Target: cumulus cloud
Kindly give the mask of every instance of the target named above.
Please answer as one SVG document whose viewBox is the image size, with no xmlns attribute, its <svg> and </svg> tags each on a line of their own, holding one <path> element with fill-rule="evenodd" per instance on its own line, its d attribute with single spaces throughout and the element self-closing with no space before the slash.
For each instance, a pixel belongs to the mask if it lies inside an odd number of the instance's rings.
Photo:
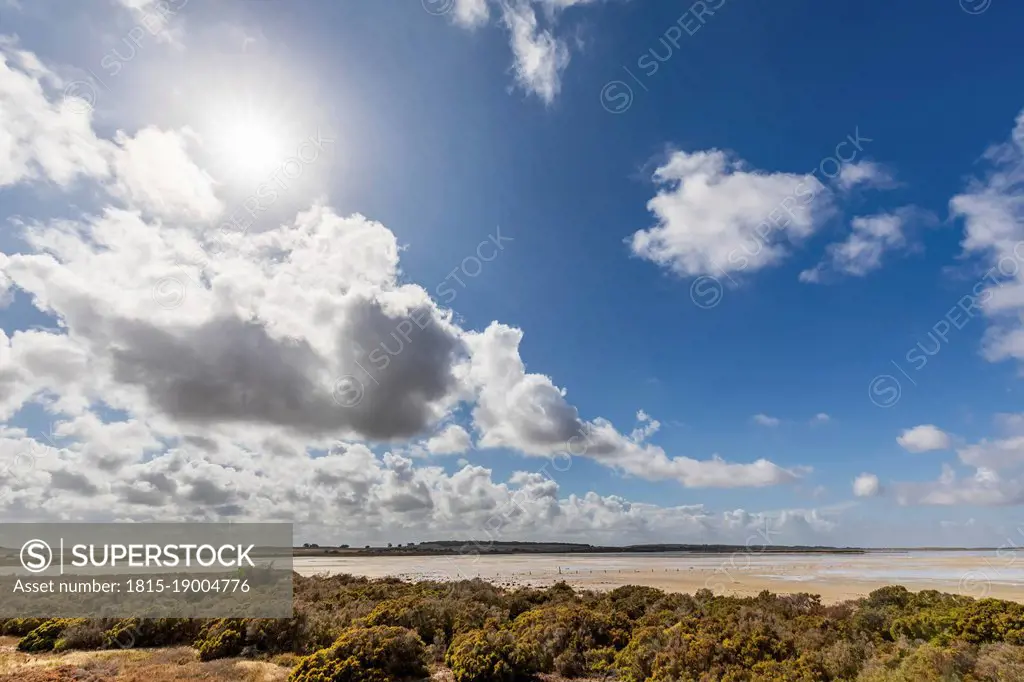
<svg viewBox="0 0 1024 682">
<path fill-rule="evenodd" d="M 853 492 L 856 497 L 873 497 L 878 495 L 881 491 L 880 483 L 876 474 L 864 473 L 855 478 L 853 482 Z"/>
<path fill-rule="evenodd" d="M 689 487 L 765 486 L 794 481 L 800 477 L 801 471 L 782 468 L 762 458 L 748 464 L 728 463 L 716 455 L 709 460 L 698 460 L 685 457 L 669 457 L 660 447 L 630 439 L 622 434 L 608 421 L 600 418 L 589 422 L 581 419 L 576 408 L 566 400 L 566 392 L 558 387 L 545 375 L 527 373 L 518 351 L 522 336 L 521 330 L 493 322 L 483 333 L 470 332 L 465 336 L 471 359 L 468 378 L 479 396 L 473 412 L 474 424 L 480 434 L 479 447 L 510 448 L 535 456 L 552 456 L 566 453 L 592 458 L 605 465 L 648 480 L 674 479 Z"/>
<path fill-rule="evenodd" d="M 811 420 L 811 424 L 822 424 L 827 423 L 831 421 L 831 417 L 826 413 L 817 413 Z"/>
<path fill-rule="evenodd" d="M 131 137 L 121 132 L 116 139 L 120 149 L 114 155 L 114 166 L 117 178 L 115 186 L 116 193 L 134 205 L 144 209 L 150 214 L 164 218 L 203 221 L 213 220 L 224 208 L 215 195 L 212 178 L 194 163 L 188 155 L 187 140 L 194 135 L 189 130 L 170 132 L 148 127 Z"/>
<path fill-rule="evenodd" d="M 964 219 L 964 235 L 962 245 L 965 255 L 980 257 L 990 267 L 983 280 L 987 288 L 974 291 L 991 323 L 983 339 L 983 353 L 989 360 L 1024 359 L 1024 331 L 1021 326 L 1021 315 L 1024 310 L 1024 284 L 1020 264 L 1024 256 L 1024 139 L 1024 112 L 1020 113 L 1008 141 L 989 148 L 982 156 L 982 174 L 970 181 L 964 191 L 951 199 L 950 209 L 952 216 Z M 996 422 L 1009 437 L 983 440 L 957 449 L 959 462 L 974 469 L 972 474 L 960 475 L 949 465 L 944 465 L 940 477 L 934 481 L 897 483 L 892 490 L 900 504 L 938 505 L 1008 506 L 1024 504 L 1024 446 L 1020 415 L 1002 414 L 996 416 Z M 904 432 L 897 441 L 910 452 L 919 452 L 952 448 L 954 439 L 933 425 L 923 425 Z"/>
<path fill-rule="evenodd" d="M 1001 430 L 1009 434 L 1020 435 L 1024 435 L 1024 414 L 1020 413 L 1000 413 L 995 415 L 994 420 Z"/>
<path fill-rule="evenodd" d="M 826 249 L 826 258 L 814 268 L 801 272 L 799 278 L 803 282 L 819 282 L 824 275 L 833 273 L 861 277 L 881 267 L 884 254 L 908 246 L 907 228 L 914 221 L 931 222 L 932 216 L 909 205 L 891 212 L 852 218 L 851 231 L 845 240 L 831 244 Z"/>
<path fill-rule="evenodd" d="M 752 417 L 753 422 L 758 425 L 768 427 L 776 427 L 781 423 L 780 419 L 763 414 L 757 414 Z"/>
<path fill-rule="evenodd" d="M 1024 436 L 1017 436 L 1007 439 L 990 441 L 986 440 L 962 448 L 957 451 L 959 459 L 965 464 L 979 468 L 985 468 L 995 470 L 1003 470 L 1024 467 Z"/>
<path fill-rule="evenodd" d="M 441 417 L 456 388 L 455 366 L 461 346 L 459 332 L 419 286 L 408 285 L 375 292 L 356 286 L 358 272 L 330 273 L 339 263 L 337 253 L 314 248 L 323 237 L 342 239 L 348 231 L 386 230 L 358 216 L 344 220 L 320 206 L 309 215 L 300 215 L 282 244 L 285 230 L 252 236 L 239 253 L 210 258 L 199 267 L 182 267 L 176 252 L 191 239 L 190 232 L 147 223 L 134 214 L 113 210 L 70 233 L 62 226 L 37 226 L 28 238 L 42 253 L 10 255 L 4 270 L 11 280 L 67 325 L 71 333 L 118 385 L 140 389 L 139 397 L 168 416 L 190 423 L 245 422 L 271 424 L 305 433 L 348 433 L 380 440 L 416 436 Z M 360 383 L 361 400 L 352 406 L 338 406 L 335 378 L 350 376 Z M 163 302 L 161 284 L 171 278 L 180 288 L 177 298 Z M 331 310 L 331 322 L 317 325 L 317 309 Z M 378 281 L 392 271 L 387 265 L 368 279 Z M 365 377 L 362 368 L 378 369 Z"/>
<path fill-rule="evenodd" d="M 844 164 L 836 181 L 837 185 L 844 191 L 849 191 L 857 187 L 881 189 L 888 189 L 894 187 L 896 183 L 893 174 L 886 168 L 874 162 L 865 160 Z"/>
<path fill-rule="evenodd" d="M 952 466 L 944 463 L 940 477 L 934 481 L 897 483 L 892 487 L 897 500 L 904 505 L 942 505 L 1003 506 L 1024 504 L 1024 436 L 1014 435 L 1001 439 L 983 439 L 976 443 L 957 448 L 958 459 L 963 465 L 973 468 L 973 474 L 960 476 Z M 902 446 L 912 452 L 947 449 L 953 446 L 953 438 L 930 424 L 905 431 L 899 440 Z M 1003 424 L 1010 415 L 1003 415 L 996 421 Z"/>
<path fill-rule="evenodd" d="M 1018 505 L 1024 503 L 1024 481 L 1020 477 L 1004 478 L 992 469 L 978 468 L 973 475 L 960 479 L 950 465 L 944 465 L 942 474 L 937 481 L 920 483 L 900 483 L 895 488 L 896 497 L 900 504 L 951 506 L 956 505 L 991 506 L 1001 506 Z"/>
<path fill-rule="evenodd" d="M 404 540 L 454 536 L 488 540 L 569 538 L 592 542 L 697 541 L 708 536 L 741 544 L 753 533 L 767 528 L 773 542 L 825 542 L 836 525 L 834 515 L 819 510 L 743 511 L 712 512 L 697 504 L 671 507 L 632 503 L 618 496 L 560 494 L 559 485 L 548 476 L 520 471 L 502 482 L 488 469 L 467 464 L 448 475 L 439 467 L 413 465 L 413 460 L 391 453 L 377 454 L 361 443 L 336 443 L 321 457 L 284 458 L 261 451 L 254 438 L 236 435 L 229 439 L 213 437 L 217 450 L 200 455 L 191 448 L 175 447 L 148 459 L 139 458 L 119 472 L 94 470 L 87 474 L 70 467 L 72 453 L 56 447 L 38 454 L 33 466 L 11 472 L 2 482 L 7 518 L 129 518 L 137 520 L 186 521 L 265 518 L 290 520 L 302 527 L 315 527 L 319 537 L 347 542 L 379 539 L 384 534 Z M 0 455 L 23 450 L 25 438 L 9 433 L 0 440 Z"/>
<path fill-rule="evenodd" d="M 453 424 L 446 427 L 443 431 L 429 439 L 426 443 L 426 449 L 432 454 L 441 455 L 466 453 L 472 446 L 471 435 L 459 425 Z"/>
<path fill-rule="evenodd" d="M 628 435 L 603 418 L 585 419 L 549 376 L 527 371 L 519 350 L 524 331 L 496 321 L 480 331 L 465 329 L 423 288 L 402 278 L 397 240 L 387 227 L 359 214 L 343 216 L 321 202 L 276 226 L 252 233 L 211 230 L 222 208 L 219 190 L 189 153 L 189 132 L 145 127 L 101 140 L 89 126 L 90 142 L 105 163 L 84 177 L 110 204 L 93 213 L 51 221 L 23 221 L 23 250 L 0 254 L 0 278 L 4 292 L 19 290 L 55 328 L 0 332 L 0 411 L 7 420 L 32 403 L 51 416 L 53 424 L 42 437 L 6 427 L 0 433 L 0 461 L 13 463 L 0 473 L 0 509 L 10 519 L 147 520 L 284 519 L 362 538 L 399 530 L 415 537 L 474 533 L 501 513 L 511 538 L 553 533 L 620 542 L 637 537 L 739 537 L 743 524 L 700 508 L 635 504 L 616 496 L 561 494 L 553 479 L 580 457 L 643 480 L 673 480 L 686 487 L 757 487 L 793 482 L 809 469 L 783 468 L 763 458 L 735 461 L 671 456 L 652 442 L 660 423 L 642 410 Z M 473 451 L 473 436 L 481 449 L 505 449 L 536 458 L 537 469 L 497 481 L 490 471 L 466 461 L 453 473 L 407 454 L 459 454 Z M 63 150 L 58 163 L 17 140 L 11 155 L 27 161 L 10 182 L 65 179 L 75 155 Z M 789 510 L 772 515 L 793 537 L 806 540 L 829 527 L 816 513 Z M 15 66 L 7 70 L 40 99 L 40 111 L 56 112 L 44 67 Z M 465 427 L 453 422 L 469 413 Z"/>
<path fill-rule="evenodd" d="M 962 245 L 965 255 L 981 257 L 992 267 L 987 276 L 991 283 L 982 294 L 983 308 L 991 321 L 983 342 L 983 352 L 988 360 L 1024 359 L 1024 328 L 1021 323 L 1024 306 L 1024 274 L 1020 265 L 1024 259 L 1024 110 L 1018 116 L 1008 141 L 991 147 L 982 157 L 983 175 L 972 180 L 964 191 L 950 199 L 951 216 L 963 218 L 964 230 Z"/>
<path fill-rule="evenodd" d="M 897 438 L 898 444 L 909 452 L 920 453 L 929 451 L 950 449 L 953 441 L 949 435 L 934 425 L 926 424 L 904 430 Z"/>
<path fill-rule="evenodd" d="M 28 181 L 49 181 L 66 188 L 79 178 L 106 178 L 110 173 L 109 155 L 113 144 L 98 138 L 92 128 L 92 106 L 84 100 L 76 97 L 61 97 L 65 84 L 53 71 L 43 65 L 34 54 L 18 49 L 16 42 L 10 39 L 0 39 L 0 157 L 5 161 L 0 166 L 0 188 Z"/>
<path fill-rule="evenodd" d="M 486 24 L 490 16 L 489 6 L 487 0 L 456 0 L 453 9 L 453 17 L 456 23 L 465 28 L 475 28 Z"/>
<path fill-rule="evenodd" d="M 657 433 L 661 426 L 660 422 L 652 417 L 643 410 L 639 410 L 636 415 L 638 426 L 630 433 L 630 439 L 635 442 L 640 443 Z"/>
<path fill-rule="evenodd" d="M 657 220 L 656 226 L 635 232 L 628 241 L 633 253 L 683 276 L 718 275 L 748 270 L 755 271 L 779 263 L 787 255 L 789 245 L 798 243 L 814 233 L 831 203 L 831 195 L 813 175 L 759 171 L 717 149 L 693 152 L 675 151 L 653 174 L 659 190 L 646 206 Z"/>
</svg>

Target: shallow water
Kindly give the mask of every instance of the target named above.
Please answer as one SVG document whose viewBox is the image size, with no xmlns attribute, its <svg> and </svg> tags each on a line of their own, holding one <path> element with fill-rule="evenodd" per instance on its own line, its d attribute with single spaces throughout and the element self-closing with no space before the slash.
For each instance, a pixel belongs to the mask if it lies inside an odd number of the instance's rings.
<svg viewBox="0 0 1024 682">
<path fill-rule="evenodd" d="M 692 592 L 705 586 L 720 593 L 753 594 L 762 589 L 784 592 L 796 590 L 822 594 L 836 600 L 861 596 L 882 585 L 903 584 L 914 589 L 935 589 L 978 597 L 990 596 L 1024 600 L 1024 553 L 1005 550 L 979 551 L 894 551 L 859 554 L 782 554 L 740 550 L 730 554 L 699 554 L 681 553 L 469 555 L 401 557 L 358 557 L 352 556 L 296 557 L 294 569 L 303 574 L 344 573 L 374 577 L 390 576 L 415 580 L 426 579 L 444 581 L 478 578 L 505 585 L 549 585 L 562 579 L 576 586 L 603 589 L 628 584 L 644 584 L 672 590 Z"/>
</svg>

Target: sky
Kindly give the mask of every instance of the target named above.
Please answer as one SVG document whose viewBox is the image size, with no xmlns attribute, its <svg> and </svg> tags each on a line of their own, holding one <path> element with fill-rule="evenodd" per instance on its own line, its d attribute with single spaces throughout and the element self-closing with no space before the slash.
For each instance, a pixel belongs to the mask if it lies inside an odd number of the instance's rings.
<svg viewBox="0 0 1024 682">
<path fill-rule="evenodd" d="M 1020 401 L 1024 324 L 1024 93 L 1012 86 L 1024 68 L 1019 32 L 1024 6 L 1004 0 L 914 0 L 873 11 L 852 1 L 757 4 L 746 0 L 428 0 L 392 3 L 261 0 L 0 1 L 0 520 L 291 521 L 299 542 L 370 544 L 448 539 L 894 546 L 1014 546 L 1024 541 L 1024 412 Z"/>
</svg>

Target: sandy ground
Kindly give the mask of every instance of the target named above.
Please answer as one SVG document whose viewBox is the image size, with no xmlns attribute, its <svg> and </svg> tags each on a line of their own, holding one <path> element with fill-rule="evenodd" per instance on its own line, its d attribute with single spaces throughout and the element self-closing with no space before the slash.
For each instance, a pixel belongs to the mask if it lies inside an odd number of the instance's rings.
<svg viewBox="0 0 1024 682">
<path fill-rule="evenodd" d="M 912 590 L 933 589 L 980 598 L 988 596 L 1024 602 L 1024 554 L 1008 555 L 1004 552 L 920 552 L 853 555 L 761 554 L 752 551 L 723 555 L 629 555 L 621 554 L 569 555 L 559 554 L 531 555 L 391 557 L 296 557 L 295 570 L 301 574 L 344 573 L 374 577 L 392 576 L 412 580 L 453 580 L 479 578 L 504 586 L 546 586 L 562 580 L 574 586 L 601 590 L 629 584 L 653 586 L 668 591 L 691 593 L 706 587 L 718 594 L 754 595 L 765 589 L 777 593 L 808 592 L 821 595 L 823 601 L 830 603 L 861 597 L 882 586 L 900 584 Z"/>
</svg>

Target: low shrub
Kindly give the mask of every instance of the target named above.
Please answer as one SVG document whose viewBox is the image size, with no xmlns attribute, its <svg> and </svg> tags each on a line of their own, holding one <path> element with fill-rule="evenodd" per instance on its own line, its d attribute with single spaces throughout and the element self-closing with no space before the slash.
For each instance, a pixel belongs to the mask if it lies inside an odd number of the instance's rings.
<svg viewBox="0 0 1024 682">
<path fill-rule="evenodd" d="M 244 630 L 244 620 L 223 618 L 216 620 L 204 627 L 195 643 L 201 661 L 206 661 L 240 655 L 245 645 Z"/>
<path fill-rule="evenodd" d="M 643 682 L 651 677 L 655 659 L 664 646 L 665 640 L 663 628 L 658 626 L 647 626 L 634 631 L 632 639 L 616 656 L 613 663 L 613 668 L 617 671 L 619 678 L 625 682 Z"/>
<path fill-rule="evenodd" d="M 244 639 L 245 645 L 260 653 L 272 654 L 296 652 L 303 652 L 305 644 L 306 621 L 301 615 L 288 619 L 245 619 L 244 624 Z"/>
<path fill-rule="evenodd" d="M 44 623 L 48 619 L 40 618 L 14 618 L 10 619 L 5 619 L 2 626 L 0 626 L 0 631 L 3 635 L 23 637 Z"/>
<path fill-rule="evenodd" d="M 103 648 L 105 641 L 105 634 L 103 628 L 98 622 L 84 622 L 68 627 L 54 644 L 54 651 L 59 652 L 67 650 L 90 650 Z"/>
<path fill-rule="evenodd" d="M 666 594 L 652 587 L 623 587 L 606 593 L 574 591 L 564 583 L 547 588 L 504 589 L 478 580 L 447 583 L 333 576 L 295 577 L 293 617 L 285 619 L 0 619 L 0 633 L 21 636 L 20 650 L 32 651 L 193 645 L 203 661 L 232 656 L 259 656 L 294 669 L 293 682 L 384 682 L 419 679 L 426 674 L 425 662 L 448 662 L 457 682 L 507 682 L 555 673 L 567 678 L 614 676 L 623 682 L 797 682 L 811 679 L 823 682 L 914 682 L 934 679 L 964 682 L 1007 682 L 1024 678 L 1024 605 L 992 599 L 976 599 L 929 590 L 915 593 L 898 586 L 876 590 L 866 598 L 827 606 L 809 594 L 726 597 L 701 589 L 696 595 Z"/>
<path fill-rule="evenodd" d="M 400 682 L 418 680 L 428 675 L 423 642 L 414 632 L 405 628 L 388 626 L 356 627 L 346 630 L 330 648 L 320 650 L 302 659 L 289 678 L 291 682 Z"/>
<path fill-rule="evenodd" d="M 513 633 L 507 630 L 478 630 L 458 635 L 448 650 L 445 661 L 452 672 L 456 682 L 519 682 L 532 679 L 536 672 L 533 656 L 518 643 Z"/>
<path fill-rule="evenodd" d="M 630 627 L 628 622 L 616 622 L 616 618 L 625 619 L 625 614 L 614 612 L 610 614 L 602 613 L 583 606 L 570 604 L 536 608 L 521 615 L 511 624 L 511 630 L 523 648 L 533 656 L 536 669 L 541 672 L 556 672 L 567 677 L 581 676 L 587 672 L 586 654 L 588 650 L 612 646 L 618 648 L 625 646 L 628 641 Z"/>
<path fill-rule="evenodd" d="M 110 625 L 104 633 L 104 647 L 108 649 L 189 645 L 193 644 L 207 623 L 213 622 L 193 619 L 175 618 L 142 619 L 138 618 L 128 618 L 119 620 Z"/>
<path fill-rule="evenodd" d="M 87 619 L 54 618 L 45 621 L 22 638 L 17 645 L 18 650 L 26 652 L 41 652 L 52 651 L 64 632 L 72 627 L 87 623 Z"/>
</svg>

